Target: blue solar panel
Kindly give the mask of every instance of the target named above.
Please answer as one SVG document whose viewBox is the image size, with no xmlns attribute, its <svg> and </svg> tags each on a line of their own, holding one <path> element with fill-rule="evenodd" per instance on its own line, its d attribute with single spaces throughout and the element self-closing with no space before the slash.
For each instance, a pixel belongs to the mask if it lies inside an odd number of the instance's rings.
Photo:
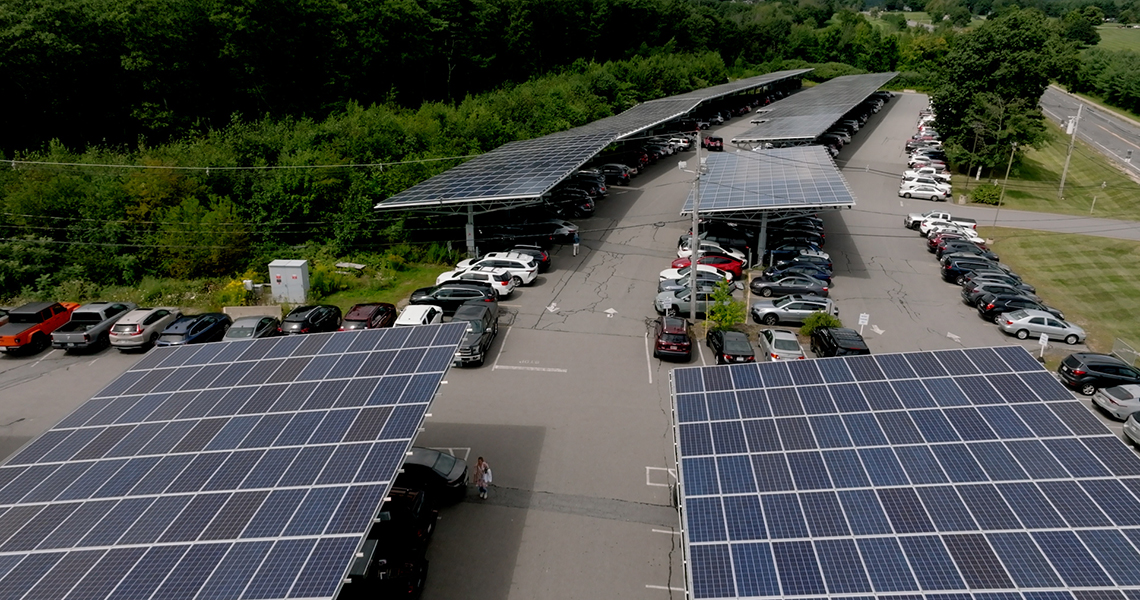
<svg viewBox="0 0 1140 600">
<path fill-rule="evenodd" d="M 450 324 L 392 333 L 354 332 L 156 349 L 95 397 L 0 467 L 0 567 L 0 597 L 144 598 L 157 597 L 248 598 L 333 598 L 449 364 L 464 327 Z M 750 458 L 743 454 L 722 459 L 729 488 L 752 492 Z M 748 450 L 739 420 L 717 422 L 719 450 Z M 387 340 L 396 360 L 386 361 L 370 348 Z M 719 417 L 735 419 L 740 415 L 719 404 Z M 239 544 L 237 539 L 269 539 Z"/>
<path fill-rule="evenodd" d="M 1140 600 L 1140 459 L 1069 393 L 1061 395 L 1040 364 L 1020 348 L 985 348 L 838 359 L 786 368 L 758 366 L 764 389 L 736 390 L 735 405 L 719 392 L 715 421 L 721 444 L 709 423 L 678 422 L 679 454 L 701 451 L 700 459 L 684 459 L 681 487 L 682 511 L 709 504 L 719 537 L 700 542 L 693 531 L 685 531 L 686 552 L 715 558 L 689 562 L 689 584 L 695 598 L 818 596 L 916 600 Z M 688 396 L 677 395 L 678 415 L 693 413 Z M 697 369 L 677 369 L 674 378 L 696 379 Z M 698 573 L 701 564 L 723 569 L 728 564 L 731 572 Z M 711 411 L 702 395 L 699 411 Z M 702 389 L 714 380 L 701 374 Z"/>
</svg>

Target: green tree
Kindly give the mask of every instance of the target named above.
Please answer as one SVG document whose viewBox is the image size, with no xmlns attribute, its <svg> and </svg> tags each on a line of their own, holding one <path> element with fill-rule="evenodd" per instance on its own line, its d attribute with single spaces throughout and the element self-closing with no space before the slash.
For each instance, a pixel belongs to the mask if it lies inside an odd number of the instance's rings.
<svg viewBox="0 0 1140 600">
<path fill-rule="evenodd" d="M 816 329 L 824 327 L 843 327 L 842 322 L 838 317 L 824 312 L 817 312 L 806 317 L 799 331 L 801 336 L 810 337 L 811 333 Z"/>
<path fill-rule="evenodd" d="M 1081 46 L 1094 46 L 1100 42 L 1100 35 L 1096 28 L 1103 22 L 1104 12 L 1092 4 L 1081 9 L 1074 9 L 1063 16 L 1058 24 L 1059 32 L 1062 39 L 1073 42 Z"/>
<path fill-rule="evenodd" d="M 747 310 L 743 302 L 737 301 L 732 295 L 732 284 L 726 281 L 722 281 L 717 284 L 713 294 L 713 304 L 709 307 L 707 317 L 710 323 L 710 330 L 728 330 L 744 322 Z"/>
</svg>

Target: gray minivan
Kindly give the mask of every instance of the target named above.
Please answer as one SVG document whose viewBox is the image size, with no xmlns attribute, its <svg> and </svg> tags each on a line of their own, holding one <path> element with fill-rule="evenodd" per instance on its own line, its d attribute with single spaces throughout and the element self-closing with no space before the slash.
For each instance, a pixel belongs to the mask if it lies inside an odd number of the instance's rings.
<svg viewBox="0 0 1140 600">
<path fill-rule="evenodd" d="M 467 331 L 455 354 L 454 364 L 458 366 L 468 365 L 479 366 L 483 364 L 497 333 L 498 313 L 498 303 L 480 303 L 462 304 L 452 318 L 452 322 L 467 322 Z"/>
</svg>

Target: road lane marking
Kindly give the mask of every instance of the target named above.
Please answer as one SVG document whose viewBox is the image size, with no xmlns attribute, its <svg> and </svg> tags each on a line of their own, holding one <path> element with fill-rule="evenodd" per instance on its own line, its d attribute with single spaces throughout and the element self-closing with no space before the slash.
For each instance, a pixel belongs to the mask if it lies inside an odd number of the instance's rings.
<svg viewBox="0 0 1140 600">
<path fill-rule="evenodd" d="M 547 372 L 567 373 L 568 369 L 541 367 L 524 366 L 502 365 L 496 365 L 492 366 L 492 370 L 517 370 L 524 371 Z"/>
<path fill-rule="evenodd" d="M 502 353 L 504 350 L 506 345 L 506 341 L 512 329 L 513 328 L 508 327 L 506 332 L 503 337 L 494 363 L 492 369 L 493 370 L 498 367 L 498 363 Z"/>
<path fill-rule="evenodd" d="M 646 588 L 650 589 L 683 592 L 687 591 L 683 588 L 681 588 L 666 586 L 662 586 L 646 584 Z"/>
<path fill-rule="evenodd" d="M 645 337 L 645 345 L 647 361 L 647 367 L 649 382 L 650 385 L 652 385 L 652 361 L 649 349 L 648 336 L 648 332 L 646 332 Z"/>
<path fill-rule="evenodd" d="M 682 533 L 678 531 L 667 530 L 657 529 L 651 529 L 651 532 L 673 535 L 682 535 Z"/>
<path fill-rule="evenodd" d="M 656 487 L 672 487 L 668 482 L 670 478 L 674 481 L 677 479 L 676 469 L 646 466 L 646 485 Z M 652 481 L 652 474 L 663 472 L 666 474 L 666 483 L 657 483 Z"/>
</svg>

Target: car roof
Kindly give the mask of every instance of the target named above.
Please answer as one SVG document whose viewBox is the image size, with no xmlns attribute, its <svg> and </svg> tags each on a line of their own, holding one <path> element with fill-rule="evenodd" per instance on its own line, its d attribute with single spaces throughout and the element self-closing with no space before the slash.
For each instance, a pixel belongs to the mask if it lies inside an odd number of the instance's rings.
<svg viewBox="0 0 1140 600">
<path fill-rule="evenodd" d="M 1115 356 L 1101 353 L 1083 352 L 1070 354 L 1070 357 L 1074 357 L 1083 362 L 1088 363 L 1094 363 L 1130 366 L 1127 362 Z"/>
<path fill-rule="evenodd" d="M 795 334 L 789 331 L 778 329 L 767 329 L 764 331 L 768 331 L 773 334 L 773 338 L 780 338 L 796 340 L 798 343 L 798 339 Z"/>
<path fill-rule="evenodd" d="M 255 324 L 266 318 L 277 318 L 270 315 L 254 315 L 252 316 L 247 316 L 239 317 L 233 320 L 233 325 L 237 326 L 240 324 Z"/>
<path fill-rule="evenodd" d="M 1023 308 L 1018 311 L 1024 312 L 1027 316 L 1032 317 L 1043 317 L 1056 318 L 1056 316 L 1049 312 L 1037 309 Z"/>
<path fill-rule="evenodd" d="M 464 304 L 458 307 L 452 318 L 452 321 L 463 320 L 463 317 L 480 317 L 483 313 L 491 310 L 492 303 L 477 303 L 475 304 Z"/>
<path fill-rule="evenodd" d="M 439 311 L 443 310 L 439 306 L 427 304 L 410 304 L 404 308 L 400 316 L 402 319 L 406 316 L 420 317 L 427 313 L 429 310 L 433 309 Z"/>
<path fill-rule="evenodd" d="M 179 308 L 169 307 L 146 307 L 142 308 L 136 308 L 125 314 L 118 322 L 118 324 L 131 324 L 149 317 L 152 313 L 158 310 L 166 310 L 172 312 L 178 312 Z"/>
<path fill-rule="evenodd" d="M 14 308 L 9 311 L 9 314 L 30 314 L 37 313 L 53 305 L 53 302 L 33 302 Z"/>
<path fill-rule="evenodd" d="M 683 318 L 666 316 L 661 318 L 663 322 L 662 328 L 665 333 L 687 333 L 688 322 Z"/>
<path fill-rule="evenodd" d="M 349 319 L 354 316 L 358 318 L 365 317 L 379 310 L 394 310 L 395 308 L 391 303 L 378 303 L 365 303 L 357 304 L 351 307 L 345 318 Z"/>
</svg>

